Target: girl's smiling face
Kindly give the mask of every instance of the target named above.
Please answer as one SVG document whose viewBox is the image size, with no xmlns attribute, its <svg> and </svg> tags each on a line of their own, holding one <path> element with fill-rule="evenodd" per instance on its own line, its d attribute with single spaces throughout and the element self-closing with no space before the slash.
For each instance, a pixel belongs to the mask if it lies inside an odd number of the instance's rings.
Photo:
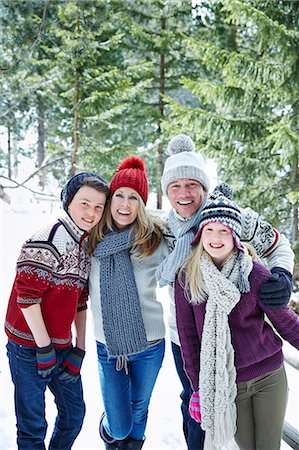
<svg viewBox="0 0 299 450">
<path fill-rule="evenodd" d="M 216 265 L 221 265 L 231 252 L 234 248 L 234 243 L 232 233 L 230 229 L 226 226 L 221 223 L 217 222 L 210 222 L 204 226 L 201 237 L 204 250 L 209 254 Z"/>
<path fill-rule="evenodd" d="M 111 201 L 111 214 L 114 221 L 115 225 L 118 229 L 122 229 L 129 226 L 136 220 L 140 201 L 140 197 L 136 190 L 128 187 L 121 187 L 116 190 L 113 195 Z"/>
</svg>

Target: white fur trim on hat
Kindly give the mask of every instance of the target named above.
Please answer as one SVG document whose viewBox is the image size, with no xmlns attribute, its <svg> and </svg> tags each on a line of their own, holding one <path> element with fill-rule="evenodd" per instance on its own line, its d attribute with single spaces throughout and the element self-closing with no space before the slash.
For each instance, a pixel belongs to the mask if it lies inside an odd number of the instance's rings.
<svg viewBox="0 0 299 450">
<path fill-rule="evenodd" d="M 167 150 L 170 155 L 165 162 L 163 174 L 161 180 L 162 190 L 164 195 L 167 195 L 167 190 L 168 186 L 171 182 L 181 178 L 186 178 L 195 180 L 202 184 L 205 190 L 209 191 L 209 179 L 205 171 L 205 162 L 202 156 L 195 152 L 195 145 L 193 141 L 188 135 L 180 134 L 172 139 L 169 144 Z"/>
</svg>

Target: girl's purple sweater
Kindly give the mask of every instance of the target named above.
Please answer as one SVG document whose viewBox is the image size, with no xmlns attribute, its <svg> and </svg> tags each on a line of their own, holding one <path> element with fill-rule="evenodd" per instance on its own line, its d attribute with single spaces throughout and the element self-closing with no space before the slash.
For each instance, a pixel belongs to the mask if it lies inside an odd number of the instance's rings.
<svg viewBox="0 0 299 450">
<path fill-rule="evenodd" d="M 299 318 L 288 306 L 275 310 L 268 309 L 259 301 L 258 292 L 260 285 L 266 282 L 270 274 L 269 270 L 255 261 L 249 279 L 251 288 L 250 292 L 241 295 L 241 299 L 229 315 L 229 321 L 232 342 L 235 352 L 235 364 L 237 375 L 237 383 L 251 380 L 279 368 L 283 361 L 282 340 L 269 324 L 265 320 L 265 313 L 283 339 L 299 350 Z M 184 287 L 181 280 L 176 279 L 175 286 L 175 300 L 177 324 L 185 370 L 189 378 L 194 391 L 198 391 L 198 386 L 200 366 L 200 355 L 201 339 L 205 314 L 205 302 L 198 304 L 191 304 L 186 297 Z"/>
</svg>

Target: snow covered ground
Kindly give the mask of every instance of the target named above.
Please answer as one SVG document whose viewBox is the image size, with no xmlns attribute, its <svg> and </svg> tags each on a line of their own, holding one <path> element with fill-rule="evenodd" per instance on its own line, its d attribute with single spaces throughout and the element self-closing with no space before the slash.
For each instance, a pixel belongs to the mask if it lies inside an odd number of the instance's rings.
<svg viewBox="0 0 299 450">
<path fill-rule="evenodd" d="M 43 202 L 39 204 L 32 204 L 26 198 L 14 200 L 12 206 L 14 210 L 0 202 L 0 243 L 1 249 L 0 272 L 0 318 L 3 325 L 6 310 L 7 302 L 15 273 L 15 263 L 22 243 L 37 229 L 59 216 L 63 212 L 55 204 L 47 205 Z M 176 374 L 169 343 L 167 338 L 167 345 L 166 356 L 153 394 L 146 433 L 147 437 L 145 446 L 145 450 L 184 449 L 184 440 L 181 428 L 180 401 L 179 397 L 180 389 L 180 384 Z M 98 377 L 96 352 L 90 316 L 88 314 L 87 341 L 87 351 L 82 370 L 82 374 L 87 410 L 83 428 L 73 447 L 73 450 L 87 450 L 104 449 L 104 446 L 98 435 L 99 418 L 103 410 Z M 5 346 L 7 340 L 1 324 L 0 338 L 0 450 L 16 450 L 15 437 L 15 421 L 13 401 L 13 385 L 11 381 Z M 47 395 L 47 413 L 49 435 L 53 427 L 56 411 L 51 393 Z M 161 289 L 159 293 L 167 311 L 168 304 L 167 289 Z"/>
<path fill-rule="evenodd" d="M 21 244 L 37 229 L 59 215 L 61 211 L 56 204 L 31 203 L 28 198 L 14 200 L 11 208 L 0 201 L 0 244 L 1 248 L 0 271 L 0 312 L 1 324 L 4 320 L 9 293 L 14 276 L 15 262 L 19 252 Z M 185 444 L 182 432 L 179 394 L 181 389 L 172 358 L 168 336 L 167 338 L 166 356 L 154 390 L 151 402 L 144 450 L 186 450 Z M 95 343 L 92 334 L 91 319 L 89 314 L 88 319 L 87 342 L 87 351 L 82 373 L 87 411 L 82 431 L 73 446 L 73 450 L 88 450 L 105 449 L 98 435 L 98 426 L 100 414 L 103 410 L 97 371 Z M 0 450 L 16 450 L 15 437 L 15 420 L 13 402 L 13 386 L 11 381 L 5 348 L 6 342 L 6 336 L 1 325 L 0 338 Z M 289 402 L 286 419 L 290 424 L 299 429 L 299 372 L 287 365 L 286 366 L 290 388 Z M 52 429 L 55 417 L 55 407 L 50 393 L 47 397 L 47 417 L 50 434 Z M 166 321 L 167 319 L 168 301 L 167 290 L 163 289 L 158 292 L 164 307 Z M 282 450 L 290 449 L 286 444 L 282 442 Z M 288 351 L 292 352 L 292 348 L 287 347 Z"/>
</svg>

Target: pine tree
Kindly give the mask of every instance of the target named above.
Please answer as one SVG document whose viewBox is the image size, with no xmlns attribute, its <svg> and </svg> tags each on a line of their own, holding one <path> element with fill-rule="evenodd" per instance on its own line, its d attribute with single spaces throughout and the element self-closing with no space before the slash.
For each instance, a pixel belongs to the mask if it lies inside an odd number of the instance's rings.
<svg viewBox="0 0 299 450">
<path fill-rule="evenodd" d="M 162 121 L 167 117 L 169 112 L 165 96 L 168 95 L 172 98 L 177 98 L 181 93 L 179 80 L 183 73 L 191 75 L 193 67 L 193 59 L 185 55 L 184 40 L 192 28 L 192 13 L 191 2 L 186 0 L 181 1 L 173 0 L 169 1 L 155 0 L 150 1 L 142 0 L 138 2 L 127 0 L 122 7 L 123 13 L 123 26 L 127 31 L 124 42 L 127 49 L 127 57 L 132 64 L 139 63 L 148 69 L 143 74 L 144 89 L 140 91 L 128 111 L 128 117 L 133 125 L 135 137 L 139 138 L 139 143 L 144 149 L 144 155 L 150 169 L 150 176 L 152 187 L 156 187 L 158 195 L 157 207 L 161 207 L 161 194 L 160 183 L 165 157 L 165 139 L 161 127 Z"/>
<path fill-rule="evenodd" d="M 236 199 L 257 210 L 281 230 L 285 231 L 295 244 L 298 238 L 299 172 L 298 165 L 299 143 L 298 131 L 299 53 L 298 31 L 299 2 L 288 2 L 245 0 L 223 0 L 211 4 L 207 1 L 204 8 L 199 8 L 199 32 L 197 37 L 188 39 L 186 43 L 191 53 L 196 56 L 201 67 L 196 80 L 182 79 L 183 86 L 191 91 L 197 101 L 196 107 L 190 108 L 178 103 L 172 102 L 172 124 L 166 126 L 168 132 L 179 123 L 194 136 L 200 149 L 206 154 L 215 158 L 219 165 L 220 178 L 233 185 Z"/>
<path fill-rule="evenodd" d="M 18 149 L 15 164 L 18 164 L 18 154 L 24 153 L 19 147 L 18 143 L 30 128 L 35 128 L 37 136 L 37 145 L 29 149 L 29 153 L 36 162 L 36 168 L 41 168 L 46 157 L 46 131 L 47 113 L 52 109 L 51 98 L 48 94 L 47 86 L 44 80 L 48 65 L 48 58 L 47 47 L 53 44 L 53 38 L 49 38 L 48 25 L 56 15 L 56 5 L 45 1 L 33 0 L 29 2 L 12 2 L 3 0 L 0 5 L 1 11 L 1 28 L 2 32 L 0 45 L 2 57 L 1 69 L 1 78 L 3 89 L 3 96 L 0 103 L 0 108 L 4 109 L 2 125 L 7 127 L 7 134 L 13 137 Z M 5 123 L 5 117 L 15 118 L 16 129 L 12 128 L 10 124 Z M 7 165 L 10 178 L 11 176 L 10 165 L 11 167 L 9 144 Z M 39 174 L 40 185 L 43 186 L 45 181 L 44 174 L 41 170 Z"/>
</svg>

